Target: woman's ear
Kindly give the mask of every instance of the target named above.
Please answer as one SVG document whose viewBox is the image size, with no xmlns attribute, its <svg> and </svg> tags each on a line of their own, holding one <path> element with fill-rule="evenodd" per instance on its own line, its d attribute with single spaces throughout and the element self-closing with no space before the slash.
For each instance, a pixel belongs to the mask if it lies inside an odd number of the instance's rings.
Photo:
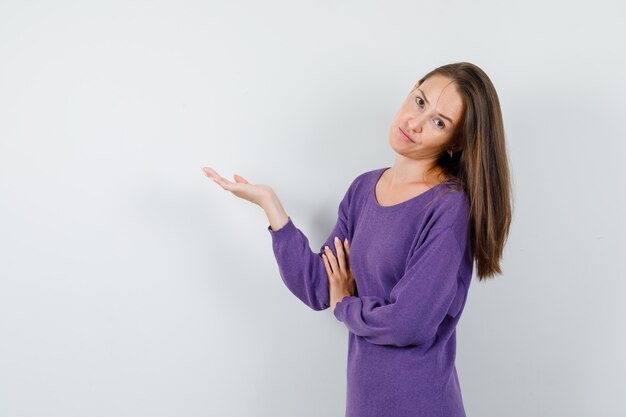
<svg viewBox="0 0 626 417">
<path fill-rule="evenodd" d="M 453 152 L 457 152 L 463 149 L 462 145 L 460 143 L 456 142 L 450 144 L 445 148 L 446 150 L 446 152 L 452 151 Z"/>
</svg>

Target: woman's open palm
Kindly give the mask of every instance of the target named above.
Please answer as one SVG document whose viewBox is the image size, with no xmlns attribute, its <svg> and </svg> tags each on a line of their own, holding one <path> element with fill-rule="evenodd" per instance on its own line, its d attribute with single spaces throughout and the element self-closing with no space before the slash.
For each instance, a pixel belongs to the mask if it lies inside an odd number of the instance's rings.
<svg viewBox="0 0 626 417">
<path fill-rule="evenodd" d="M 269 197 L 273 191 L 269 186 L 261 184 L 251 184 L 246 179 L 239 175 L 235 174 L 234 176 L 235 182 L 230 181 L 225 178 L 220 176 L 215 170 L 209 167 L 203 167 L 202 170 L 204 174 L 226 190 L 231 192 L 236 196 L 261 206 L 263 201 Z"/>
</svg>

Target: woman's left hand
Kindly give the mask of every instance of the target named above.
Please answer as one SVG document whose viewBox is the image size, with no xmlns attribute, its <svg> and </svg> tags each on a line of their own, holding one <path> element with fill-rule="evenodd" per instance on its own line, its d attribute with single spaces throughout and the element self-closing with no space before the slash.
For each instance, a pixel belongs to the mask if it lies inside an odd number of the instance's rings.
<svg viewBox="0 0 626 417">
<path fill-rule="evenodd" d="M 330 301 L 331 308 L 334 312 L 335 305 L 346 296 L 351 296 L 356 295 L 356 283 L 349 264 L 350 245 L 346 238 L 344 251 L 344 244 L 340 241 L 338 237 L 335 237 L 334 242 L 337 254 L 336 258 L 331 249 L 327 245 L 324 249 L 324 253 L 322 256 L 328 277 Z"/>
</svg>

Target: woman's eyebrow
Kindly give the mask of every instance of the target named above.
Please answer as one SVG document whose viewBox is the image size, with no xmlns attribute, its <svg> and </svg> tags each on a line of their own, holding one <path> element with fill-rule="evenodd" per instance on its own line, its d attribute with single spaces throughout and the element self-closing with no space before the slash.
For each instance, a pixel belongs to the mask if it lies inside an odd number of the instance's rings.
<svg viewBox="0 0 626 417">
<path fill-rule="evenodd" d="M 430 105 L 430 103 L 427 98 L 425 94 L 421 89 L 417 88 L 415 89 L 420 92 L 424 98 L 425 102 Z M 448 117 L 440 113 L 437 113 L 437 114 L 446 119 L 452 124 L 450 125 L 454 125 L 453 121 Z"/>
</svg>

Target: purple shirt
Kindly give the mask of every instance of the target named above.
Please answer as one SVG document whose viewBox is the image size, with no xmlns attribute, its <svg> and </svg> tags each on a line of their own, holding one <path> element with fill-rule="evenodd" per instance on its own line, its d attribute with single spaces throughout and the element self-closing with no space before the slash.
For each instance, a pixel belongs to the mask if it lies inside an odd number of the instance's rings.
<svg viewBox="0 0 626 417">
<path fill-rule="evenodd" d="M 464 307 L 473 271 L 473 260 L 469 231 L 469 204 L 466 193 L 446 182 L 437 185 L 413 198 L 393 206 L 380 206 L 375 197 L 375 185 L 387 167 L 362 173 L 353 180 L 339 205 L 337 223 L 326 241 L 316 253 L 311 250 L 306 236 L 294 224 L 290 217 L 286 224 L 276 231 L 268 227 L 281 278 L 292 293 L 313 310 L 324 310 L 330 306 L 328 279 L 321 255 L 326 244 L 337 257 L 333 239 L 336 235 L 342 240 L 347 237 L 350 243 L 350 265 L 356 281 L 357 296 L 347 296 L 335 305 L 334 316 L 349 329 L 347 368 L 347 392 L 346 417 L 466 417 L 455 364 L 456 342 L 456 327 Z"/>
</svg>

